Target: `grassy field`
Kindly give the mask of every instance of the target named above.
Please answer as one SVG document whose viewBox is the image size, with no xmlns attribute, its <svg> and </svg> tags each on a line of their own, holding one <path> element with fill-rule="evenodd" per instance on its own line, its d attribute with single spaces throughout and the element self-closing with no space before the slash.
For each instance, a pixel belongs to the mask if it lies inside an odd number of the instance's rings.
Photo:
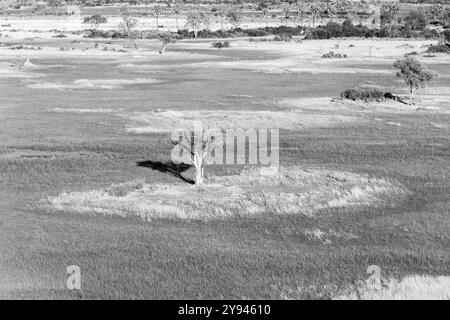
<svg viewBox="0 0 450 320">
<path fill-rule="evenodd" d="M 134 218 L 56 212 L 42 205 L 42 200 L 65 191 L 87 191 L 142 178 L 151 184 L 184 182 L 175 176 L 137 164 L 141 161 L 169 161 L 171 147 L 167 133 L 137 135 L 126 132 L 126 128 L 134 124 L 129 116 L 154 110 L 230 110 L 277 111 L 285 109 L 278 102 L 284 99 L 337 97 L 343 89 L 362 83 L 397 88 L 400 82 L 391 73 L 363 73 L 257 72 L 243 68 L 213 66 L 217 62 L 278 59 L 285 56 L 270 50 L 240 50 L 235 46 L 225 51 L 211 50 L 208 45 L 185 43 L 174 44 L 166 57 L 141 57 L 127 54 L 96 57 L 58 54 L 33 56 L 31 60 L 37 67 L 26 72 L 37 77 L 17 78 L 0 78 L 0 181 L 0 297 L 11 298 L 117 299 L 222 298 L 325 299 L 334 297 L 368 277 L 366 270 L 369 265 L 380 265 L 383 277 L 400 279 L 409 275 L 450 276 L 450 181 L 450 157 L 449 112 L 391 112 L 368 108 L 356 111 L 321 110 L 311 105 L 306 113 L 311 115 L 356 116 L 360 121 L 323 127 L 297 128 L 280 128 L 280 163 L 285 166 L 316 167 L 332 170 L 342 170 L 397 180 L 412 193 L 395 206 L 328 208 L 313 216 L 265 214 L 256 218 L 234 218 L 210 221 L 158 220 L 147 222 Z M 76 292 L 65 289 L 68 265 L 79 265 L 82 272 L 82 292 Z M 77 87 L 78 79 L 128 79 L 133 85 L 114 82 L 114 88 Z M 450 68 L 446 62 L 429 65 L 443 75 L 435 87 L 448 88 Z M 223 175 L 241 172 L 243 166 L 213 166 L 206 169 L 208 175 Z M 393 56 L 364 66 L 373 69 L 392 69 Z M 24 53 L 0 53 L 1 62 L 24 62 Z M 189 64 L 197 62 L 196 54 L 209 56 L 201 62 L 212 61 L 210 67 L 193 67 Z M 132 83 L 137 79 L 156 79 L 158 83 Z M 152 68 L 122 68 L 131 63 Z"/>
</svg>

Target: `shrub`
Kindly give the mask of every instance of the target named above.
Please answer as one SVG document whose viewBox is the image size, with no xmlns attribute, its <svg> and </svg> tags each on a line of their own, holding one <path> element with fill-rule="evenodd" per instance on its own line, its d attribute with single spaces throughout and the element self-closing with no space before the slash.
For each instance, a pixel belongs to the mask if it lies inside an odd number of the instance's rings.
<svg viewBox="0 0 450 320">
<path fill-rule="evenodd" d="M 446 42 L 450 42 L 450 30 L 446 30 L 443 32 L 443 36 Z"/>
<path fill-rule="evenodd" d="M 322 54 L 322 58 L 326 58 L 330 59 L 335 58 L 339 59 L 342 58 L 347 58 L 347 55 L 345 54 L 341 54 L 337 53 L 337 54 L 332 51 L 330 51 L 330 52 L 323 55 Z"/>
<path fill-rule="evenodd" d="M 212 45 L 213 48 L 219 48 L 217 49 L 225 48 L 229 48 L 230 46 L 229 42 L 227 41 L 216 41 L 218 42 L 213 42 Z"/>
<path fill-rule="evenodd" d="M 409 28 L 414 31 L 420 31 L 424 30 L 427 25 L 428 25 L 428 21 L 426 16 L 424 12 L 421 10 L 417 11 L 410 11 L 408 15 L 405 19 L 405 25 Z"/>
<path fill-rule="evenodd" d="M 351 89 L 347 89 L 340 94 L 341 98 L 345 99 L 349 99 L 355 101 L 363 101 L 367 102 L 376 101 L 380 101 L 384 99 L 385 92 L 375 88 L 355 88 Z"/>
<path fill-rule="evenodd" d="M 106 192 L 111 196 L 118 197 L 123 197 L 127 195 L 129 193 L 133 191 L 139 190 L 143 188 L 145 184 L 145 180 L 139 180 L 135 181 L 132 181 L 113 185 L 107 189 L 106 188 Z"/>
<path fill-rule="evenodd" d="M 439 43 L 435 45 L 429 45 L 427 49 L 427 52 L 430 53 L 450 53 L 450 46 L 447 44 L 443 43 Z"/>
<path fill-rule="evenodd" d="M 330 38 L 334 38 L 341 37 L 343 36 L 343 30 L 342 25 L 334 22 L 330 22 L 326 25 L 325 29 L 328 34 L 329 39 Z"/>
</svg>

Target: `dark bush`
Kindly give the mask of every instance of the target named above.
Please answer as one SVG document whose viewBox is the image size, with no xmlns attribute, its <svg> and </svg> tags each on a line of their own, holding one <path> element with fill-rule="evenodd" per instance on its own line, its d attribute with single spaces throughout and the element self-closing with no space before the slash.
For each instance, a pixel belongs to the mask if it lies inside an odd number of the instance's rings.
<svg viewBox="0 0 450 320">
<path fill-rule="evenodd" d="M 328 37 L 330 38 L 334 38 L 343 37 L 343 34 L 342 25 L 334 22 L 329 22 L 325 27 L 326 32 L 328 33 Z"/>
<path fill-rule="evenodd" d="M 331 51 L 330 52 L 323 55 L 322 54 L 322 58 L 326 58 L 330 59 L 335 58 L 339 59 L 342 58 L 347 58 L 347 55 L 345 54 L 341 54 L 337 53 L 337 54 Z"/>
<path fill-rule="evenodd" d="M 428 46 L 427 51 L 429 53 L 450 53 L 450 44 L 440 43 L 439 44 L 433 45 Z"/>
<path fill-rule="evenodd" d="M 444 38 L 446 42 L 450 42 L 450 30 L 445 30 L 442 35 L 443 35 Z"/>
<path fill-rule="evenodd" d="M 347 89 L 340 94 L 341 98 L 345 99 L 349 99 L 355 101 L 363 101 L 367 102 L 376 101 L 380 101 L 384 100 L 385 92 L 375 88 L 355 88 L 353 89 Z"/>
<path fill-rule="evenodd" d="M 405 27 L 407 27 L 413 31 L 423 31 L 426 27 L 428 25 L 428 21 L 425 13 L 421 10 L 417 11 L 410 11 L 407 17 L 405 17 Z"/>
<path fill-rule="evenodd" d="M 212 43 L 212 47 L 215 48 L 221 49 L 222 48 L 226 48 L 230 47 L 230 45 L 228 41 L 217 41 Z"/>
</svg>

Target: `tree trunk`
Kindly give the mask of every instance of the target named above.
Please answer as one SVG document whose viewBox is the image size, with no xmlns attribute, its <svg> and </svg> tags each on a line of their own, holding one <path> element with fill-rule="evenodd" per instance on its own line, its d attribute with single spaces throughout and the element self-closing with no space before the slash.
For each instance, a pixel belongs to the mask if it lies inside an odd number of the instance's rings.
<svg viewBox="0 0 450 320">
<path fill-rule="evenodd" d="M 194 165 L 196 170 L 195 179 L 195 184 L 198 188 L 199 187 L 203 184 L 203 171 L 202 160 L 203 160 L 199 155 L 195 154 L 194 157 Z"/>
<path fill-rule="evenodd" d="M 164 55 L 165 54 L 166 46 L 166 44 L 164 44 L 162 45 L 161 54 Z"/>
<path fill-rule="evenodd" d="M 156 15 L 156 31 L 158 34 L 159 30 L 159 17 L 160 16 Z"/>
</svg>

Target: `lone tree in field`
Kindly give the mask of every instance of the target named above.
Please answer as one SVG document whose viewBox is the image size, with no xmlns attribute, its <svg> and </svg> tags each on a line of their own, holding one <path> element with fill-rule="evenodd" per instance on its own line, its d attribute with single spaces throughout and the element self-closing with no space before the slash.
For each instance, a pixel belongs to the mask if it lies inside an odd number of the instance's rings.
<svg viewBox="0 0 450 320">
<path fill-rule="evenodd" d="M 222 138 L 221 134 L 213 133 L 208 134 L 203 132 L 199 132 L 194 129 L 194 131 L 188 132 L 178 132 L 176 136 L 172 136 L 172 143 L 178 148 L 175 149 L 176 156 L 172 155 L 172 159 L 176 158 L 177 161 L 191 163 L 195 168 L 195 185 L 200 188 L 204 181 L 204 159 L 217 147 L 222 146 Z M 182 151 L 183 155 L 180 157 L 179 151 Z"/>
<path fill-rule="evenodd" d="M 209 21 L 207 17 L 204 13 L 197 10 L 195 12 L 188 14 L 186 22 L 186 27 L 191 27 L 193 30 L 194 34 L 194 38 L 197 38 L 198 32 L 202 26 L 206 27 L 209 26 Z"/>
<path fill-rule="evenodd" d="M 168 44 L 176 42 L 174 41 L 176 40 L 172 37 L 170 33 L 159 34 L 159 39 L 162 45 L 162 48 L 160 52 L 163 55 L 165 52 L 168 45 Z"/>
<path fill-rule="evenodd" d="M 92 28 L 91 31 L 96 32 L 101 24 L 103 24 L 107 22 L 107 19 L 103 16 L 99 14 L 95 14 L 95 15 L 84 17 L 83 22 L 85 24 L 90 24 Z"/>
<path fill-rule="evenodd" d="M 409 90 L 410 94 L 410 98 L 413 99 L 416 91 L 419 89 L 424 88 L 430 82 L 434 80 L 438 77 L 438 74 L 430 70 L 418 60 L 412 57 L 406 57 L 406 58 L 395 61 L 394 66 L 397 70 L 398 68 L 397 76 L 402 78 L 407 86 Z"/>
<path fill-rule="evenodd" d="M 121 10 L 121 15 L 122 21 L 119 26 L 122 31 L 126 34 L 130 42 L 130 46 L 133 48 L 137 48 L 136 40 L 138 31 L 136 29 L 138 23 L 138 19 L 132 16 L 131 12 L 127 6 L 123 6 Z"/>
</svg>

